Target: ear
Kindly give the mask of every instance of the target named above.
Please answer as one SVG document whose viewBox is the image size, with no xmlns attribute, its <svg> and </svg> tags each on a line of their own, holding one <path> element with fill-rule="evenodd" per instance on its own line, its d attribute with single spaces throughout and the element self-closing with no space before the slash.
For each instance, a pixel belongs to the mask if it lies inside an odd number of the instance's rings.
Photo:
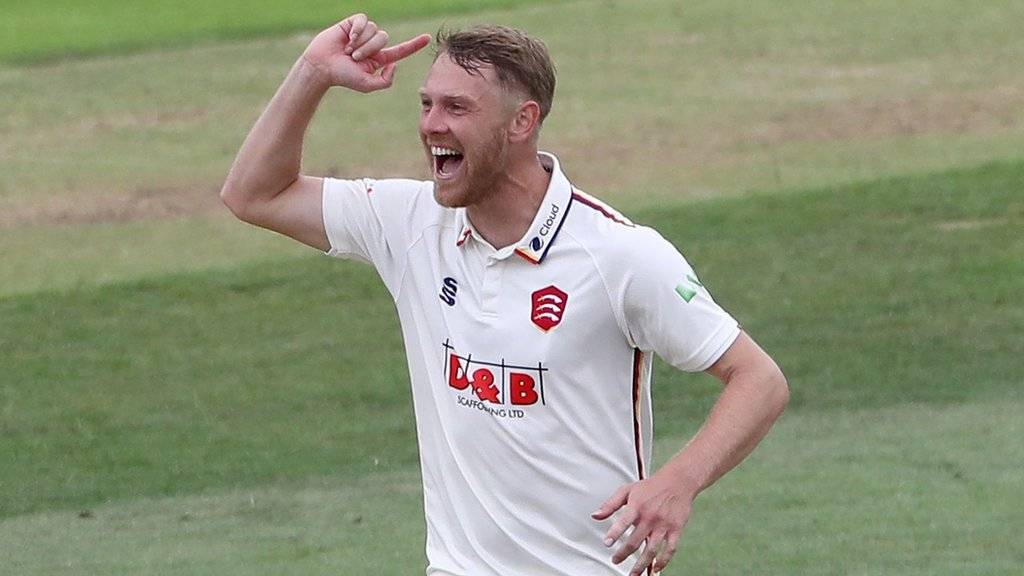
<svg viewBox="0 0 1024 576">
<path fill-rule="evenodd" d="M 508 137 L 510 141 L 516 143 L 526 141 L 533 137 L 534 134 L 539 127 L 540 117 L 540 108 L 538 103 L 532 100 L 527 100 L 518 105 L 513 113 L 510 121 Z"/>
</svg>

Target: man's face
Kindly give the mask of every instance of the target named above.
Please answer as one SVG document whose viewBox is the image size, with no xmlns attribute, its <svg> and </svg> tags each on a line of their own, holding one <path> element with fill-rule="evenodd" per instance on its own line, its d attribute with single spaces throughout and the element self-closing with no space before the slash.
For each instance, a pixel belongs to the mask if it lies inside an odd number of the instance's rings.
<svg viewBox="0 0 1024 576">
<path fill-rule="evenodd" d="M 439 204 L 448 207 L 469 206 L 487 198 L 494 189 L 505 170 L 508 155 L 507 124 L 512 116 L 510 98 L 500 86 L 492 68 L 488 65 L 481 66 L 478 74 L 471 74 L 442 53 L 432 66 L 420 92 L 422 104 L 419 131 L 435 181 L 435 198 Z"/>
</svg>

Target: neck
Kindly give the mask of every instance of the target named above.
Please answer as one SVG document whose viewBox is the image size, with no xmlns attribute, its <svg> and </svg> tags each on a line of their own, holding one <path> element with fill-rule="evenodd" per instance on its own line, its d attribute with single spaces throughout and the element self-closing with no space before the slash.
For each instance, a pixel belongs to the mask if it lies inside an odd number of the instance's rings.
<svg viewBox="0 0 1024 576">
<path fill-rule="evenodd" d="M 547 191 L 551 176 L 541 163 L 537 154 L 534 150 L 518 158 L 510 161 L 509 167 L 496 183 L 494 193 L 482 202 L 467 207 L 467 215 L 478 233 L 494 248 L 500 249 L 518 242 L 530 227 Z"/>
</svg>

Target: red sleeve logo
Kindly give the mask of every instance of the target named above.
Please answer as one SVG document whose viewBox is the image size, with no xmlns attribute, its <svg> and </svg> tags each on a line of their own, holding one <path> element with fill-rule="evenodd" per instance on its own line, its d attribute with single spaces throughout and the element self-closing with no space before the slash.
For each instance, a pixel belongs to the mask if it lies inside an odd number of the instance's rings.
<svg viewBox="0 0 1024 576">
<path fill-rule="evenodd" d="M 533 292 L 531 318 L 534 324 L 544 332 L 548 332 L 558 326 L 562 320 L 568 299 L 568 294 L 553 285 L 538 290 Z"/>
</svg>

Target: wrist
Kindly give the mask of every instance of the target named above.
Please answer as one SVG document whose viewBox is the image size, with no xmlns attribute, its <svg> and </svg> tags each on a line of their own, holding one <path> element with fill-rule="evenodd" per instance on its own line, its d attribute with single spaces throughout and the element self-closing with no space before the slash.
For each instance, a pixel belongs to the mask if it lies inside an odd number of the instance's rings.
<svg viewBox="0 0 1024 576">
<path fill-rule="evenodd" d="M 679 454 L 664 465 L 657 473 L 667 476 L 671 482 L 680 492 L 688 497 L 690 501 L 695 500 L 698 495 L 705 487 L 705 483 L 699 471 L 700 467 L 685 461 L 683 455 Z"/>
<path fill-rule="evenodd" d="M 294 65 L 290 74 L 298 84 L 319 93 L 322 96 L 333 84 L 329 67 L 325 64 L 321 64 L 316 62 L 304 53 Z"/>
</svg>

